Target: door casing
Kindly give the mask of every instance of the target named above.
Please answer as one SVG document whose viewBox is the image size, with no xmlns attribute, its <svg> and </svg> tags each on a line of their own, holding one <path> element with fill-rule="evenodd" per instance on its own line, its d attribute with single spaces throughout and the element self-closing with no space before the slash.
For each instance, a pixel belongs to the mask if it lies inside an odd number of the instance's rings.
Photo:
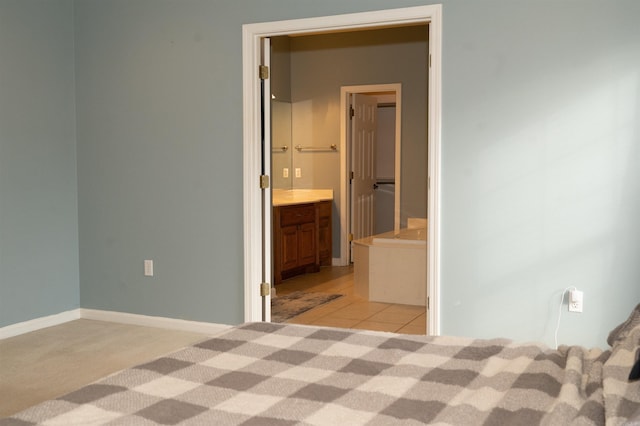
<svg viewBox="0 0 640 426">
<path fill-rule="evenodd" d="M 341 143 L 340 148 L 341 156 L 340 160 L 341 186 L 341 203 L 340 216 L 341 230 L 340 239 L 341 255 L 339 259 L 339 265 L 349 265 L 350 261 L 351 242 L 349 240 L 350 229 L 351 205 L 349 185 L 349 170 L 351 147 L 349 143 L 349 114 L 350 95 L 359 93 L 364 94 L 376 92 L 394 92 L 396 101 L 395 140 L 395 153 L 394 178 L 396 186 L 394 198 L 394 229 L 399 231 L 400 223 L 401 163 L 401 132 L 402 98 L 401 83 L 386 84 L 342 86 L 340 100 L 341 104 L 340 109 L 341 113 L 340 126 Z"/>
<path fill-rule="evenodd" d="M 440 203 L 441 89 L 442 4 L 329 16 L 250 24 L 243 25 L 243 156 L 244 282 L 244 321 L 260 321 L 262 314 L 260 291 L 262 268 L 262 191 L 259 184 L 261 167 L 260 114 L 260 85 L 257 72 L 260 61 L 261 40 L 266 37 L 289 35 L 315 34 L 358 29 L 373 29 L 403 25 L 428 24 L 429 31 L 428 108 L 428 237 L 427 282 L 429 305 L 427 316 L 427 335 L 438 335 L 440 331 L 439 299 L 440 285 Z M 271 256 L 269 252 L 264 262 L 271 262 Z"/>
</svg>

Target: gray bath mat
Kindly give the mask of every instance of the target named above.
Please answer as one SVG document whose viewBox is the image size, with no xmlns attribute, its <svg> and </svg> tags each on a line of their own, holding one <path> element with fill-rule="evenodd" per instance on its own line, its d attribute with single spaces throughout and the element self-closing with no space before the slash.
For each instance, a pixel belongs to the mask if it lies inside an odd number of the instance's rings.
<svg viewBox="0 0 640 426">
<path fill-rule="evenodd" d="M 334 294 L 296 291 L 292 293 L 278 296 L 272 299 L 271 304 L 271 322 L 284 322 L 311 309 L 343 296 L 340 294 Z"/>
</svg>

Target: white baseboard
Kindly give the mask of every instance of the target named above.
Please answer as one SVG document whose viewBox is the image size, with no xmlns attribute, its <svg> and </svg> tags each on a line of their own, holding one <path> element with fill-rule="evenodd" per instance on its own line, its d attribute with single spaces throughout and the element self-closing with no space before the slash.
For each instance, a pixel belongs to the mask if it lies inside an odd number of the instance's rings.
<svg viewBox="0 0 640 426">
<path fill-rule="evenodd" d="M 348 264 L 349 263 L 345 264 L 342 262 L 342 258 L 338 258 L 340 257 L 336 258 L 332 258 L 332 266 L 347 266 Z"/>
<path fill-rule="evenodd" d="M 86 309 L 79 308 L 74 310 L 52 315 L 14 324 L 0 328 L 0 340 L 38 330 L 62 324 L 71 321 L 81 319 L 87 319 L 168 329 L 199 333 L 207 335 L 215 335 L 231 327 L 227 325 L 161 317 L 157 317 L 134 314 L 109 311 Z"/>
<path fill-rule="evenodd" d="M 58 325 L 81 318 L 81 313 L 79 308 L 74 310 L 68 311 L 52 315 L 14 324 L 0 328 L 0 340 L 49 327 Z"/>
<path fill-rule="evenodd" d="M 158 317 L 135 314 L 110 311 L 87 309 L 80 309 L 80 317 L 84 319 L 88 319 L 143 326 L 155 327 L 160 328 L 176 330 L 213 335 L 217 334 L 231 327 L 231 326 L 222 324 L 192 321 L 162 317 Z"/>
</svg>

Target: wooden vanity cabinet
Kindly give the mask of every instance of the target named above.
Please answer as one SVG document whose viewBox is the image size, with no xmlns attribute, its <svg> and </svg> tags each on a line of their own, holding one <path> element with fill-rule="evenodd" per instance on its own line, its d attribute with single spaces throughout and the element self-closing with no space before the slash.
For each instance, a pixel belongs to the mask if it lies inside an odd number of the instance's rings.
<svg viewBox="0 0 640 426">
<path fill-rule="evenodd" d="M 301 204 L 274 207 L 273 214 L 274 225 L 273 236 L 274 283 L 278 283 L 287 278 L 308 272 L 317 272 L 319 268 L 317 244 L 317 238 L 316 209 L 314 204 Z"/>
<path fill-rule="evenodd" d="M 318 272 L 321 265 L 331 265 L 331 201 L 323 201 L 321 202 L 291 205 L 273 206 L 273 267 L 274 273 L 273 281 L 276 285 L 283 280 L 298 275 L 311 272 Z"/>
</svg>

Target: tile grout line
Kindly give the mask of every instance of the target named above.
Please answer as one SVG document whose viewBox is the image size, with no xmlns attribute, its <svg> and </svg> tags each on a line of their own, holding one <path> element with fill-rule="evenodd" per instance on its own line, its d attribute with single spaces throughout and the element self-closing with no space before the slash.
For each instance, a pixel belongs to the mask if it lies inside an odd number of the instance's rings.
<svg viewBox="0 0 640 426">
<path fill-rule="evenodd" d="M 358 303 L 383 303 L 381 302 L 371 302 L 359 299 L 353 293 L 353 281 L 352 274 L 344 274 L 324 282 L 320 282 L 313 280 L 310 282 L 289 282 L 290 285 L 283 288 L 283 294 L 293 291 L 299 290 L 309 292 L 321 292 L 338 293 L 347 298 L 346 304 L 335 308 L 327 309 L 317 317 L 313 316 L 306 321 L 304 316 L 300 322 L 293 322 L 301 324 L 322 325 L 317 322 L 337 322 L 350 323 L 348 327 L 344 326 L 346 328 L 354 328 L 366 322 L 370 322 L 388 325 L 392 327 L 396 332 L 407 327 L 415 329 L 423 328 L 420 324 L 409 325 L 420 316 L 425 314 L 425 310 L 414 312 L 401 311 L 404 305 L 384 303 L 386 306 L 379 310 L 369 314 L 364 318 L 358 318 L 357 312 L 354 318 L 337 318 L 333 317 L 338 311 L 347 310 L 354 305 Z M 409 318 L 401 323 L 377 320 L 372 318 L 377 315 L 388 310 L 400 308 L 397 314 L 390 313 L 390 316 L 403 316 L 409 313 Z M 339 302 L 342 299 L 338 299 L 325 305 L 325 307 Z M 355 320 L 355 324 L 350 324 Z"/>
</svg>

